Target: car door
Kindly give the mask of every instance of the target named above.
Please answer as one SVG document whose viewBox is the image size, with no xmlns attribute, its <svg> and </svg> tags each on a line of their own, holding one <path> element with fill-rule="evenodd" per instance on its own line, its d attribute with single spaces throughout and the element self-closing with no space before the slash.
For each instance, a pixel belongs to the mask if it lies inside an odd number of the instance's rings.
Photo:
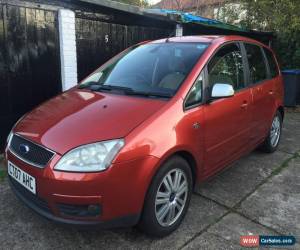
<svg viewBox="0 0 300 250">
<path fill-rule="evenodd" d="M 236 92 L 233 97 L 212 100 L 204 106 L 204 110 L 205 126 L 204 130 L 205 158 L 204 156 L 205 163 L 206 175 L 222 167 L 227 163 L 239 157 L 243 152 L 247 150 L 250 133 L 249 125 L 251 121 L 250 108 L 252 101 L 252 96 L 251 89 L 247 88 L 245 71 L 244 67 L 245 61 L 242 55 L 240 43 L 230 43 L 221 47 L 210 60 L 207 66 L 207 87 L 210 92 L 215 83 L 224 83 L 231 84 Z"/>
<path fill-rule="evenodd" d="M 252 120 L 251 125 L 251 143 L 254 144 L 259 142 L 266 137 L 273 116 L 274 96 L 274 84 L 273 80 L 268 78 L 268 69 L 263 51 L 261 47 L 255 44 L 245 43 L 245 49 L 247 57 L 247 64 L 249 68 L 249 80 L 252 85 L 253 97 L 253 104 L 251 107 Z"/>
</svg>

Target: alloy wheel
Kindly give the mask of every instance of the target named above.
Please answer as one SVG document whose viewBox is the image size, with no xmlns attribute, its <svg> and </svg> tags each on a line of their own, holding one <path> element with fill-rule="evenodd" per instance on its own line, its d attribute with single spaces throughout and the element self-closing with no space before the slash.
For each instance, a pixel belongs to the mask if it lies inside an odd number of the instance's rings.
<svg viewBox="0 0 300 250">
<path fill-rule="evenodd" d="M 281 117 L 275 116 L 272 123 L 270 134 L 270 142 L 272 147 L 276 147 L 279 141 L 281 132 L 281 127 L 280 118 Z"/>
<path fill-rule="evenodd" d="M 170 226 L 176 222 L 182 213 L 186 204 L 187 199 L 189 190 L 189 187 L 186 175 L 181 169 L 173 169 L 167 173 L 161 182 L 157 191 L 155 202 L 155 213 L 158 223 L 162 226 L 166 227 Z"/>
</svg>

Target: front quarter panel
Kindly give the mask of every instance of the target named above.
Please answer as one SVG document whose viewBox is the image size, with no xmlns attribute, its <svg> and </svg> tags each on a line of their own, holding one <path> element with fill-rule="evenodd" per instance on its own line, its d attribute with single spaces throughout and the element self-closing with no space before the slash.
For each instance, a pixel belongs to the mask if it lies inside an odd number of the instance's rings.
<svg viewBox="0 0 300 250">
<path fill-rule="evenodd" d="M 125 138 L 126 145 L 115 160 L 115 162 L 121 162 L 149 155 L 159 158 L 159 163 L 157 166 L 153 166 L 153 173 L 155 173 L 157 169 L 168 157 L 178 152 L 186 152 L 193 156 L 197 166 L 197 168 L 201 166 L 202 159 L 203 139 L 202 126 L 204 122 L 203 117 L 203 106 L 195 107 L 195 108 L 187 111 L 183 111 L 183 101 L 181 98 L 160 112 L 143 123 Z M 193 125 L 196 123 L 200 123 L 200 127 L 196 129 Z"/>
</svg>

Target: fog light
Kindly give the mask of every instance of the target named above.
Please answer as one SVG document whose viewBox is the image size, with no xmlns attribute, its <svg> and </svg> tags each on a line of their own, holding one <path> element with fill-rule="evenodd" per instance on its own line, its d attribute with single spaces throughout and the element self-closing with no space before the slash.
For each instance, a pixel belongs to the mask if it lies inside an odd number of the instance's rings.
<svg viewBox="0 0 300 250">
<path fill-rule="evenodd" d="M 88 212 L 91 216 L 95 216 L 100 214 L 100 206 L 98 205 L 89 205 L 88 208 Z"/>
<path fill-rule="evenodd" d="M 62 204 L 58 204 L 58 207 L 61 214 L 65 216 L 80 217 L 93 217 L 100 216 L 101 212 L 101 206 L 99 205 L 94 204 L 90 205 L 78 205 Z"/>
</svg>

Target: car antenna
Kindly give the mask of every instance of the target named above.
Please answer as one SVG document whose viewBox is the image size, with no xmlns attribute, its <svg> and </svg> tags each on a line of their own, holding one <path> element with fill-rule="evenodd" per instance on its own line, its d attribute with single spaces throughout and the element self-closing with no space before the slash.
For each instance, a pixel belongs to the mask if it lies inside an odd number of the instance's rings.
<svg viewBox="0 0 300 250">
<path fill-rule="evenodd" d="M 170 34 L 169 32 L 169 35 L 166 40 L 166 42 L 170 42 L 170 38 L 172 38 L 175 34 L 173 30 Z"/>
</svg>

